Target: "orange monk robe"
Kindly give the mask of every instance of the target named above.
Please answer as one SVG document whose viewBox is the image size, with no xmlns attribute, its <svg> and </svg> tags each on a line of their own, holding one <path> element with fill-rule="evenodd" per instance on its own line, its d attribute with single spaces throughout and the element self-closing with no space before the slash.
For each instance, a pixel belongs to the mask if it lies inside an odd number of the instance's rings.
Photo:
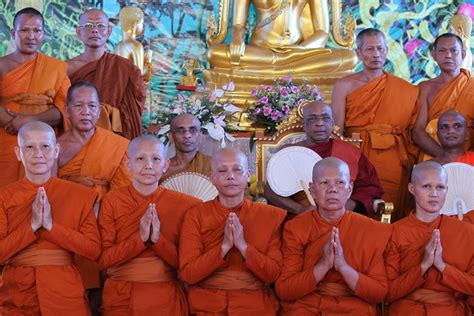
<svg viewBox="0 0 474 316">
<path fill-rule="evenodd" d="M 186 172 L 194 172 L 202 174 L 208 177 L 210 173 L 211 169 L 211 165 L 212 157 L 205 155 L 198 151 L 193 159 L 183 168 L 174 171 L 170 173 L 163 176 L 160 180 L 160 182 L 163 182 L 175 175 L 179 173 Z"/>
<path fill-rule="evenodd" d="M 459 162 L 468 164 L 472 166 L 474 166 L 474 152 L 470 151 L 466 152 L 465 153 L 463 156 L 459 157 L 455 160 L 455 162 Z"/>
<path fill-rule="evenodd" d="M 418 155 L 416 148 L 411 144 L 410 125 L 414 120 L 416 112 L 415 108 L 418 91 L 416 87 L 397 77 L 385 73 L 380 77 L 371 81 L 348 96 L 347 100 L 345 120 L 345 135 L 350 136 L 355 132 L 360 133 L 362 140 L 361 150 L 375 167 L 384 191 L 383 200 L 390 202 L 395 202 L 395 210 L 402 203 L 399 188 L 401 187 L 402 175 L 407 176 Z"/>
<path fill-rule="evenodd" d="M 93 210 L 96 194 L 91 190 L 70 182 L 55 178 L 51 178 L 43 185 L 50 203 L 53 223 L 51 233 L 42 228 L 34 234 L 31 227 L 32 204 L 36 196 L 39 186 L 33 184 L 25 178 L 0 189 L 0 264 L 5 266 L 3 270 L 3 286 L 0 286 L 0 315 L 41 315 L 45 316 L 70 315 L 89 315 L 88 304 L 84 296 L 84 289 L 79 272 L 73 262 L 73 255 L 78 254 L 93 260 L 97 259 L 100 253 L 100 238 Z M 44 252 L 43 256 L 25 258 L 23 257 Z M 43 263 L 35 262 L 39 260 Z"/>
<path fill-rule="evenodd" d="M 433 120 L 438 119 L 442 114 L 448 110 L 453 109 L 465 116 L 468 129 L 470 128 L 474 119 L 474 80 L 471 76 L 469 71 L 461 68 L 461 73 L 438 92 L 438 93 L 434 98 L 428 110 L 428 124 Z M 473 133 L 471 129 L 470 137 L 473 138 Z"/>
<path fill-rule="evenodd" d="M 282 262 L 280 247 L 281 225 L 286 215 L 285 211 L 272 206 L 252 202 L 246 199 L 239 206 L 229 209 L 220 204 L 217 198 L 211 201 L 201 203 L 193 208 L 186 214 L 181 232 L 179 255 L 181 279 L 189 285 L 187 295 L 191 315 L 227 315 L 231 316 L 248 315 L 275 315 L 278 309 L 278 301 L 274 293 L 266 284 L 271 284 L 276 280 L 280 273 Z M 221 246 L 223 239 L 225 225 L 229 211 L 236 212 L 244 229 L 244 237 L 247 243 L 247 257 L 246 261 L 235 247 L 230 250 L 225 257 L 221 258 Z"/>
<path fill-rule="evenodd" d="M 4 107 L 16 113 L 34 114 L 42 112 L 49 108 L 56 107 L 61 113 L 63 117 L 63 125 L 66 129 L 65 113 L 66 97 L 70 83 L 66 73 L 67 68 L 67 64 L 54 58 L 38 53 L 37 57 L 15 68 L 0 78 L 0 83 L 1 95 Z M 18 161 L 15 155 L 14 148 L 17 144 L 17 139 L 16 135 L 10 135 L 2 128 L 0 128 L 0 187 L 16 181 L 20 179 L 21 162 Z M 20 101 L 15 103 L 12 99 L 24 93 L 43 95 L 50 94 L 55 95 L 52 99 L 53 104 L 48 104 L 48 108 L 44 106 L 32 104 L 25 105 Z"/>
<path fill-rule="evenodd" d="M 105 53 L 100 59 L 87 64 L 75 72 L 70 78 L 72 83 L 82 80 L 86 80 L 95 84 L 98 88 L 101 102 L 104 102 L 120 111 L 121 132 L 124 137 L 131 139 L 141 135 L 141 117 L 145 101 L 145 91 L 142 77 L 139 69 L 130 61 L 118 55 Z M 115 126 L 112 126 L 113 131 Z"/>
<path fill-rule="evenodd" d="M 131 182 L 131 175 L 126 165 L 128 140 L 107 130 L 97 127 L 93 136 L 90 140 L 74 158 L 59 169 L 59 177 L 71 181 L 93 188 L 97 192 L 98 196 L 97 202 L 100 202 L 105 194 L 110 190 L 129 185 Z M 87 289 L 100 287 L 100 273 L 96 263 L 89 261 L 84 258 L 77 256 L 76 263 L 81 273 L 86 290 Z"/>
<path fill-rule="evenodd" d="M 283 235 L 283 245 L 282 249 L 284 266 L 280 277 L 276 283 L 276 291 L 282 301 L 282 315 L 377 315 L 375 304 L 384 300 L 388 287 L 387 277 L 384 266 L 383 254 L 389 239 L 392 227 L 347 210 L 342 217 L 333 222 L 328 222 L 321 217 L 317 211 L 303 213 L 287 223 Z M 346 262 L 360 273 L 355 293 L 351 291 L 343 279 L 340 273 L 332 268 L 317 285 L 313 272 L 314 267 L 322 257 L 323 248 L 329 239 L 333 227 L 338 227 Z"/>
<path fill-rule="evenodd" d="M 386 264 L 389 281 L 389 289 L 387 300 L 391 303 L 389 309 L 389 315 L 431 315 L 435 316 L 454 315 L 471 315 L 471 311 L 464 299 L 464 295 L 474 295 L 474 239 L 474 227 L 456 219 L 443 215 L 431 223 L 420 222 L 413 213 L 393 225 L 393 233 L 386 255 Z M 421 275 L 421 264 L 424 253 L 425 246 L 429 241 L 435 228 L 439 228 L 443 253 L 443 259 L 446 265 L 444 272 L 440 273 L 435 267 L 431 267 L 425 275 Z"/>
<path fill-rule="evenodd" d="M 200 201 L 184 194 L 169 190 L 161 187 L 150 196 L 143 196 L 130 185 L 113 191 L 106 195 L 103 199 L 98 221 L 102 239 L 102 246 L 103 252 L 99 260 L 99 264 L 103 269 L 107 269 L 108 278 L 103 291 L 102 312 L 103 316 L 132 315 L 187 315 L 188 311 L 183 288 L 177 278 L 176 271 L 178 267 L 178 243 L 180 231 L 184 216 L 187 210 Z M 140 219 L 146 211 L 150 203 L 155 203 L 160 223 L 160 237 L 158 242 L 154 244 L 146 244 L 142 241 L 139 231 Z"/>
</svg>

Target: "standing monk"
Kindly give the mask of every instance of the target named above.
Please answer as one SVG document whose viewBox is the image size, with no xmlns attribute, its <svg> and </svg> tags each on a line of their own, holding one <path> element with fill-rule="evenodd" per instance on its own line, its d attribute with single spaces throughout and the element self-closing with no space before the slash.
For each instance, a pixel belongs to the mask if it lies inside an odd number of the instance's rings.
<svg viewBox="0 0 474 316">
<path fill-rule="evenodd" d="M 322 101 L 314 101 L 306 104 L 303 108 L 303 127 L 306 135 L 306 139 L 293 145 L 306 147 L 314 151 L 323 158 L 332 156 L 340 159 L 344 161 L 349 165 L 350 171 L 350 180 L 353 184 L 353 188 L 352 193 L 345 206 L 347 210 L 355 211 L 370 217 L 374 215 L 373 208 L 374 200 L 381 198 L 383 191 L 378 178 L 374 167 L 363 153 L 355 146 L 340 140 L 331 138 L 332 133 L 334 126 L 334 121 L 331 107 Z M 313 208 L 309 203 L 303 190 L 290 197 L 282 197 L 273 192 L 267 184 L 265 190 L 265 196 L 270 202 L 279 207 L 286 209 L 291 213 L 298 214 Z"/>
<path fill-rule="evenodd" d="M 402 79 L 384 72 L 384 67 L 387 55 L 387 48 L 384 34 L 378 30 L 370 28 L 360 32 L 357 37 L 357 54 L 363 64 L 363 70 L 343 78 L 336 82 L 332 96 L 335 123 L 343 129 L 345 135 L 351 136 L 353 132 L 360 133 L 362 140 L 362 151 L 374 165 L 381 182 L 384 192 L 383 199 L 395 203 L 395 210 L 402 208 L 406 194 L 406 189 L 399 190 L 400 184 L 404 182 L 408 183 L 408 174 L 417 157 L 417 149 L 410 145 L 410 123 L 414 121 L 415 107 L 418 89 Z"/>
<path fill-rule="evenodd" d="M 437 125 L 437 134 L 442 150 L 442 154 L 432 159 L 442 164 L 453 162 L 461 162 L 474 166 L 474 152 L 470 151 L 465 151 L 465 143 L 468 138 L 467 124 L 466 120 L 462 114 L 454 110 L 448 110 L 439 117 Z"/>
<path fill-rule="evenodd" d="M 391 230 L 389 225 L 383 224 L 345 209 L 345 205 L 351 194 L 350 172 L 347 164 L 338 158 L 330 157 L 319 161 L 313 168 L 313 181 L 310 185 L 310 190 L 318 206 L 317 210 L 306 212 L 285 224 L 282 249 L 284 266 L 280 277 L 276 283 L 276 292 L 282 300 L 282 315 L 377 315 L 375 305 L 384 299 L 388 288 L 387 278 L 384 265 L 383 254 L 389 239 Z"/>
<path fill-rule="evenodd" d="M 244 198 L 244 191 L 249 179 L 249 172 L 247 158 L 243 153 L 234 149 L 225 148 L 214 155 L 211 166 L 211 179 L 220 194 L 214 200 L 198 204 L 186 214 L 181 233 L 179 257 L 181 279 L 189 284 L 187 295 L 191 315 L 276 315 L 279 305 L 278 301 L 273 291 L 268 285 L 274 282 L 279 276 L 282 264 L 280 247 L 281 225 L 285 217 L 285 211 L 272 206 L 256 203 Z"/>
<path fill-rule="evenodd" d="M 387 300 L 391 303 L 389 307 L 389 315 L 471 315 L 472 311 L 464 299 L 464 295 L 474 296 L 474 288 L 474 226 L 441 214 L 440 210 L 444 204 L 447 192 L 447 175 L 444 169 L 438 162 L 428 161 L 416 165 L 413 171 L 409 191 L 414 195 L 416 202 L 416 208 L 414 213 L 394 224 L 393 232 L 386 256 L 387 273 L 389 278 L 389 289 Z"/>
<path fill-rule="evenodd" d="M 175 156 L 170 159 L 170 165 L 168 169 L 161 180 L 164 181 L 172 176 L 181 172 L 197 172 L 209 177 L 211 166 L 211 157 L 203 154 L 197 149 L 202 138 L 201 127 L 200 121 L 194 116 L 190 114 L 180 114 L 171 121 L 170 140 L 175 146 L 176 152 Z"/>
<path fill-rule="evenodd" d="M 61 149 L 58 160 L 59 168 L 59 177 L 94 189 L 98 195 L 95 209 L 97 213 L 101 199 L 108 191 L 130 184 L 131 178 L 126 163 L 126 155 L 128 140 L 112 132 L 96 126 L 101 107 L 97 89 L 92 83 L 85 81 L 78 81 L 71 86 L 67 95 L 67 114 L 71 124 L 71 129 L 58 138 Z M 87 290 L 92 311 L 94 315 L 99 314 L 100 290 L 100 274 L 96 263 L 87 260 L 81 257 L 76 257 L 76 262 L 83 278 L 84 285 Z"/>
<path fill-rule="evenodd" d="M 63 62 L 38 52 L 44 39 L 44 19 L 40 12 L 32 8 L 26 8 L 17 12 L 14 18 L 11 34 L 15 44 L 15 52 L 0 58 L 0 87 L 1 91 L 0 114 L 0 187 L 18 180 L 21 176 L 21 164 L 15 157 L 14 150 L 16 143 L 16 135 L 20 127 L 26 123 L 35 120 L 42 121 L 52 126 L 59 126 L 63 120 L 63 115 L 65 111 L 66 95 L 70 83 L 66 73 L 67 65 Z"/>
<path fill-rule="evenodd" d="M 433 156 L 438 156 L 442 154 L 442 147 L 425 130 L 428 125 L 440 117 L 442 113 L 449 109 L 453 109 L 459 112 L 467 118 L 467 126 L 471 128 L 474 117 L 474 81 L 471 77 L 469 71 L 461 68 L 461 63 L 465 56 L 466 52 L 461 39 L 455 34 L 447 33 L 437 37 L 434 43 L 431 51 L 433 58 L 439 66 L 441 72 L 439 76 L 433 79 L 420 83 L 420 92 L 418 98 L 420 109 L 413 132 L 413 139 L 424 153 Z M 436 131 L 432 134 L 436 135 Z"/>
<path fill-rule="evenodd" d="M 51 177 L 51 171 L 60 147 L 56 144 L 54 130 L 44 122 L 34 121 L 22 126 L 18 134 L 18 146 L 14 149 L 25 170 L 25 178 L 0 188 L 0 265 L 4 265 L 0 289 L 0 315 L 41 315 L 45 316 L 68 315 L 89 315 L 87 300 L 84 295 L 84 289 L 80 275 L 73 261 L 74 253 L 95 260 L 100 255 L 100 238 L 93 209 L 96 196 L 95 192 L 77 184 Z"/>
<path fill-rule="evenodd" d="M 101 102 L 105 103 L 102 110 L 99 126 L 121 133 L 125 137 L 130 139 L 141 135 L 141 117 L 145 101 L 145 94 L 143 80 L 139 69 L 130 61 L 122 57 L 106 52 L 106 42 L 112 31 L 107 16 L 103 11 L 96 9 L 91 9 L 81 15 L 76 30 L 77 37 L 84 43 L 84 52 L 76 57 L 68 61 L 68 74 L 72 83 L 82 80 L 87 80 L 97 85 L 101 98 Z"/>
<path fill-rule="evenodd" d="M 103 200 L 99 216 L 99 226 L 101 234 L 103 252 L 99 261 L 100 266 L 107 270 L 108 279 L 105 284 L 103 296 L 102 315 L 106 316 L 149 315 L 188 315 L 188 310 L 183 289 L 177 277 L 178 259 L 178 241 L 185 212 L 199 201 L 192 197 L 158 186 L 159 180 L 169 163 L 166 159 L 166 155 L 163 144 L 156 138 L 148 135 L 133 139 L 128 148 L 129 165 L 132 175 L 132 184 L 109 193 Z"/>
</svg>

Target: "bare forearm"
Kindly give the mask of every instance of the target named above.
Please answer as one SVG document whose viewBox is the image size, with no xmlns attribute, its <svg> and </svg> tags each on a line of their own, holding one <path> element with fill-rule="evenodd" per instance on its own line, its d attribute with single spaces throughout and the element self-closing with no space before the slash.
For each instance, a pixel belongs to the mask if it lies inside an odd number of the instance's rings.
<svg viewBox="0 0 474 316">
<path fill-rule="evenodd" d="M 434 157 L 441 155 L 443 151 L 439 144 L 430 137 L 424 130 L 420 130 L 419 128 L 415 128 L 413 131 L 413 139 L 414 141 L 424 153 Z"/>
<path fill-rule="evenodd" d="M 14 117 L 8 113 L 7 109 L 2 106 L 0 106 L 0 128 L 6 127 L 4 126 Z"/>
<path fill-rule="evenodd" d="M 345 282 L 350 289 L 355 292 L 356 290 L 359 278 L 359 274 L 355 269 L 348 265 L 343 268 L 341 268 L 339 272 L 340 272 Z"/>
<path fill-rule="evenodd" d="M 41 121 L 48 124 L 52 126 L 56 126 L 60 124 L 62 122 L 62 118 L 60 112 L 55 108 L 48 110 L 31 116 L 36 120 Z"/>
</svg>

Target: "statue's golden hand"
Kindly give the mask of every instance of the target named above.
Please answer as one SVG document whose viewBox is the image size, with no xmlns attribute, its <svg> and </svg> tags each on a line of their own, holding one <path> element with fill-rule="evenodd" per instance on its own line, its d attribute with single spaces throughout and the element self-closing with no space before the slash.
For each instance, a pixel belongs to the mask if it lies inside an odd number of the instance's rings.
<svg viewBox="0 0 474 316">
<path fill-rule="evenodd" d="M 229 46 L 230 57 L 230 61 L 232 65 L 239 65 L 241 57 L 244 55 L 246 46 L 243 37 L 244 39 L 244 31 L 243 27 L 239 26 L 235 26 L 233 30 L 232 39 Z"/>
</svg>

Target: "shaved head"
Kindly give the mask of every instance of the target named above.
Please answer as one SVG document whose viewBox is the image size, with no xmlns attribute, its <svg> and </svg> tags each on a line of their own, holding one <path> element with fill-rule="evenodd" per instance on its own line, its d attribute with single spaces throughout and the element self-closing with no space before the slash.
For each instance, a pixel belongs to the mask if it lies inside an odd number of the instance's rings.
<svg viewBox="0 0 474 316">
<path fill-rule="evenodd" d="M 199 128 L 200 129 L 201 128 L 201 124 L 199 120 L 193 115 L 191 114 L 185 113 L 179 115 L 172 119 L 171 124 L 170 126 L 172 131 L 174 130 L 181 125 L 193 125 Z"/>
<path fill-rule="evenodd" d="M 92 8 L 87 10 L 80 15 L 79 20 L 81 22 L 85 20 L 86 16 L 91 15 L 96 15 L 94 16 L 100 15 L 102 16 L 108 21 L 109 18 L 105 12 L 99 9 L 96 8 Z"/>
<path fill-rule="evenodd" d="M 36 16 L 40 18 L 42 22 L 42 23 L 44 27 L 44 18 L 42 14 L 37 10 L 31 7 L 27 7 L 23 9 L 22 9 L 15 14 L 13 21 L 13 28 L 16 28 L 17 26 L 17 21 L 19 20 L 20 16 L 25 15 Z"/>
<path fill-rule="evenodd" d="M 211 169 L 215 172 L 216 168 L 221 160 L 232 159 L 236 161 L 245 168 L 248 168 L 248 159 L 246 155 L 241 151 L 237 149 L 233 148 L 223 148 L 213 155 L 211 165 Z"/>
<path fill-rule="evenodd" d="M 382 38 L 383 38 L 384 45 L 386 46 L 385 41 L 385 34 L 379 30 L 374 28 L 367 28 L 358 33 L 356 40 L 357 49 L 362 49 L 364 45 L 366 37 L 371 36 L 379 36 Z"/>
<path fill-rule="evenodd" d="M 449 110 L 448 110 L 441 115 L 438 120 L 438 130 L 442 124 L 443 121 L 448 118 L 456 118 L 463 122 L 466 127 L 466 120 L 464 116 L 459 112 L 455 110 L 451 109 Z"/>
<path fill-rule="evenodd" d="M 441 164 L 435 161 L 431 160 L 429 161 L 425 161 L 418 164 L 414 167 L 412 172 L 411 179 L 411 183 L 414 184 L 421 180 L 426 173 L 431 172 L 437 172 L 444 180 L 444 182 L 447 182 L 447 174 L 445 170 Z"/>
<path fill-rule="evenodd" d="M 318 101 L 311 101 L 306 103 L 303 107 L 302 113 L 303 117 L 303 118 L 307 117 L 315 112 L 317 112 L 323 110 L 327 111 L 330 115 L 332 119 L 333 115 L 332 108 L 325 102 L 321 100 Z"/>
<path fill-rule="evenodd" d="M 165 157 L 166 151 L 165 145 L 161 142 L 161 140 L 156 137 L 152 135 L 142 135 L 131 140 L 131 141 L 128 146 L 128 151 L 127 153 L 129 158 L 132 157 L 140 145 L 144 143 L 159 146 L 162 156 Z"/>
<path fill-rule="evenodd" d="M 303 127 L 307 137 L 307 141 L 309 141 L 316 144 L 321 143 L 327 143 L 332 133 L 334 126 L 334 122 L 332 110 L 330 106 L 323 101 L 312 101 L 305 104 L 302 111 L 303 117 Z"/>
<path fill-rule="evenodd" d="M 25 124 L 19 129 L 18 135 L 17 137 L 19 146 L 23 146 L 22 145 L 28 136 L 29 133 L 46 133 L 50 134 L 52 141 L 53 139 L 54 145 L 56 142 L 56 138 L 55 133 L 52 127 L 49 125 L 43 122 L 39 121 L 33 121 Z"/>
<path fill-rule="evenodd" d="M 350 172 L 349 167 L 346 162 L 338 158 L 334 157 L 327 157 L 317 162 L 313 168 L 312 181 L 315 183 L 320 176 L 323 170 L 330 169 L 335 169 L 340 170 L 343 174 L 344 178 L 346 179 L 349 184 L 350 180 Z"/>
</svg>

